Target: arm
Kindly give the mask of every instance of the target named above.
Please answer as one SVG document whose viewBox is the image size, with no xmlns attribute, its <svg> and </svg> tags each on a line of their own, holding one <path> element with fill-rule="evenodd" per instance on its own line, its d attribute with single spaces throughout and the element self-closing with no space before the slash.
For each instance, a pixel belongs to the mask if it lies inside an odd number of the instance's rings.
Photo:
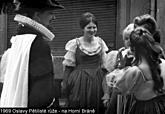
<svg viewBox="0 0 165 114">
<path fill-rule="evenodd" d="M 77 46 L 76 39 L 71 39 L 73 40 L 68 41 L 66 45 L 65 46 L 66 51 L 67 51 L 65 55 L 64 56 L 64 60 L 62 64 L 63 64 L 64 70 L 63 76 L 63 80 L 61 84 L 63 85 L 61 85 L 62 87 L 62 94 L 65 99 L 65 103 L 66 103 L 65 105 L 67 105 L 68 102 L 67 101 L 67 99 L 69 95 L 68 79 L 68 78 L 70 74 L 73 70 L 76 65 L 76 61 L 75 56 Z"/>
<path fill-rule="evenodd" d="M 103 81 L 104 86 L 103 87 L 104 93 L 104 97 L 101 99 L 104 99 L 104 103 L 106 101 L 109 101 L 110 97 L 111 99 L 112 91 L 114 91 L 114 88 L 113 88 L 117 81 L 121 79 L 124 74 L 124 70 L 115 69 L 115 70 L 106 75 L 105 79 Z"/>
<path fill-rule="evenodd" d="M 73 71 L 74 67 L 69 66 L 65 66 L 63 77 L 63 80 L 61 84 L 62 90 L 62 96 L 64 99 L 65 105 L 63 106 L 67 107 L 69 102 L 68 101 L 69 94 L 70 90 L 69 92 L 68 82 L 68 78 L 71 72 Z"/>
<path fill-rule="evenodd" d="M 126 95 L 132 93 L 130 94 L 134 93 L 140 84 L 141 83 L 141 79 L 143 79 L 141 75 L 141 73 L 138 67 L 136 66 L 132 66 L 134 67 L 130 67 L 124 71 L 124 75 L 117 81 L 114 87 L 118 92 L 119 94 Z"/>
<path fill-rule="evenodd" d="M 108 86 L 106 81 L 106 77 L 104 77 L 103 80 L 102 84 L 104 95 L 102 98 L 104 106 L 107 107 L 108 103 L 109 103 L 110 97 L 112 90 L 111 92 L 112 89 Z"/>
<path fill-rule="evenodd" d="M 74 67 L 68 66 L 66 66 L 64 71 L 62 85 L 62 91 L 65 98 L 67 98 L 69 94 L 68 86 L 67 81 L 68 83 L 68 78 L 71 72 L 73 71 Z"/>
<path fill-rule="evenodd" d="M 106 114 L 117 114 L 117 96 L 118 94 L 116 90 L 114 89 L 112 93 L 111 98 L 107 107 L 107 109 L 105 113 Z"/>
</svg>

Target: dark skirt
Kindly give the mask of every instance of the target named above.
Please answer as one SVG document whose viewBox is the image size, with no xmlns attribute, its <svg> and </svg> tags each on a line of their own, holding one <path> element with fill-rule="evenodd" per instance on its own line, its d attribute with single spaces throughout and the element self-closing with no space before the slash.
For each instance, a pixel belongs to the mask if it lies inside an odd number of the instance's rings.
<svg viewBox="0 0 165 114">
<path fill-rule="evenodd" d="M 76 108 L 92 108 L 96 110 L 96 112 L 100 112 L 101 114 L 100 110 L 103 109 L 103 104 L 101 99 L 103 96 L 102 82 L 104 75 L 104 74 L 101 68 L 84 68 L 78 67 L 80 68 L 76 68 L 70 75 L 68 79 L 69 98 L 69 107 Z"/>
<path fill-rule="evenodd" d="M 129 111 L 128 114 L 165 114 L 165 95 L 160 95 L 162 96 L 158 96 L 149 100 L 144 100 L 146 101 L 142 100 L 139 100 L 134 97 L 132 98 L 135 100 L 131 101 L 134 103 L 130 104 L 133 106 L 131 106 Z"/>
<path fill-rule="evenodd" d="M 119 100 L 117 96 L 119 95 L 117 93 L 113 93 L 112 98 L 111 96 L 111 101 L 105 114 L 165 114 L 165 95 L 158 96 L 152 99 L 144 101 L 145 100 L 140 100 L 136 99 L 133 95 L 121 96 L 120 103 L 119 103 L 118 99 Z M 120 105 L 120 109 L 118 106 Z"/>
</svg>

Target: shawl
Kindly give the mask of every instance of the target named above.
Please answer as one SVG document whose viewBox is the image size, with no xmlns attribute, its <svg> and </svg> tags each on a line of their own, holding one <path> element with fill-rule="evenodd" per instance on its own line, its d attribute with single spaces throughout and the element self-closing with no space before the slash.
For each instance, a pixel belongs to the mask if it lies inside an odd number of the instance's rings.
<svg viewBox="0 0 165 114">
<path fill-rule="evenodd" d="M 8 56 L 8 58 L 6 64 L 6 71 L 4 75 L 4 82 L 1 97 L 0 103 L 0 107 L 27 107 L 28 97 L 28 75 L 29 57 L 30 49 L 31 45 L 34 40 L 36 36 L 37 35 L 28 34 L 24 34 L 26 35 L 21 35 L 13 36 L 11 39 L 12 45 L 10 49 L 10 51 L 7 56 Z"/>
</svg>

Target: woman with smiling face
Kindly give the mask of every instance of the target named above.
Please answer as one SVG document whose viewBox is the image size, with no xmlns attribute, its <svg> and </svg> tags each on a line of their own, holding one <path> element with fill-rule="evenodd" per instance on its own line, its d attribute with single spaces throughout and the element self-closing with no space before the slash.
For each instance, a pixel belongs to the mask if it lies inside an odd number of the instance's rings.
<svg viewBox="0 0 165 114">
<path fill-rule="evenodd" d="M 84 13 L 80 19 L 80 26 L 83 32 L 83 36 L 79 37 L 80 38 L 75 38 L 67 42 L 65 48 L 67 52 L 64 57 L 63 65 L 65 66 L 63 85 L 63 88 L 69 104 L 69 107 L 90 108 L 95 108 L 98 113 L 103 106 L 101 99 L 103 96 L 102 82 L 104 77 L 105 72 L 104 68 L 104 64 L 106 53 L 105 53 L 108 49 L 105 43 L 100 37 L 96 36 L 98 25 L 95 17 L 92 13 L 86 12 L 88 13 Z"/>
</svg>

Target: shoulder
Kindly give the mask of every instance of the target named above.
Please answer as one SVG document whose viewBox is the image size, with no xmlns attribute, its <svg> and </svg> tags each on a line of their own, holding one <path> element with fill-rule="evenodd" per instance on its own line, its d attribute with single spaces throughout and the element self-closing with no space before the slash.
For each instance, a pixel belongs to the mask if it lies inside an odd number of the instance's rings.
<svg viewBox="0 0 165 114">
<path fill-rule="evenodd" d="M 115 57 L 116 59 L 118 52 L 118 50 L 114 50 L 110 51 L 108 54 L 107 52 L 107 56 L 111 58 L 111 57 L 114 58 Z"/>
<path fill-rule="evenodd" d="M 131 66 L 133 67 L 128 67 L 128 70 L 127 68 L 125 72 L 126 74 L 127 75 L 130 77 L 134 77 L 138 75 L 140 73 L 141 73 L 140 69 L 136 66 Z"/>
<path fill-rule="evenodd" d="M 123 70 L 122 73 L 124 73 L 122 77 L 118 80 L 117 81 L 115 85 L 115 87 L 123 94 L 127 94 L 131 92 L 129 91 L 133 91 L 132 90 L 137 83 L 141 83 L 142 76 L 140 76 L 141 74 L 139 73 L 141 73 L 137 66 L 132 66 L 134 67 L 129 67 L 126 69 L 121 69 Z"/>
<path fill-rule="evenodd" d="M 165 82 L 165 60 L 163 59 L 161 59 L 160 67 L 161 71 L 161 77 L 163 78 L 164 84 Z M 163 88 L 164 90 L 165 88 L 165 83 Z"/>
<path fill-rule="evenodd" d="M 141 71 L 140 70 L 137 66 L 133 66 L 131 67 L 127 67 L 124 69 L 123 70 L 124 75 L 123 76 L 121 79 L 122 80 L 124 80 L 128 83 L 133 82 L 139 79 L 140 76 L 141 78 L 140 74 L 141 76 Z"/>
<path fill-rule="evenodd" d="M 105 44 L 105 41 L 100 37 L 99 36 L 95 36 L 95 41 L 96 39 L 99 43 L 104 44 Z"/>
<path fill-rule="evenodd" d="M 22 42 L 29 42 L 34 40 L 37 36 L 38 35 L 32 34 L 24 34 L 20 35 L 12 36 L 10 40 L 11 43 L 14 44 Z"/>
<path fill-rule="evenodd" d="M 118 51 L 117 50 L 113 50 L 109 52 L 106 56 L 106 64 L 105 62 L 106 67 L 109 72 L 113 71 L 115 69 L 117 57 Z"/>
<path fill-rule="evenodd" d="M 96 36 L 95 39 L 98 40 L 98 41 L 101 45 L 103 50 L 106 51 L 108 51 L 109 50 L 104 40 L 98 36 Z"/>
<path fill-rule="evenodd" d="M 48 42 L 43 39 L 42 36 L 38 35 L 37 35 L 32 44 L 31 49 L 32 50 L 40 50 L 45 51 L 46 50 L 50 50 L 50 46 L 49 46 Z"/>
<path fill-rule="evenodd" d="M 160 66 L 161 68 L 165 68 L 165 60 L 164 59 L 160 59 L 161 61 Z"/>
<path fill-rule="evenodd" d="M 75 39 L 70 40 L 66 43 L 65 48 L 67 51 L 71 51 L 75 52 L 75 51 L 77 47 L 77 38 L 73 38 Z"/>
<path fill-rule="evenodd" d="M 131 67 L 127 67 L 124 69 L 122 69 L 124 74 L 123 74 L 122 78 L 117 82 L 120 83 L 125 82 L 127 86 L 129 86 L 134 83 L 135 83 L 139 80 L 143 79 L 141 75 L 142 75 L 140 70 L 137 66 L 133 66 Z"/>
<path fill-rule="evenodd" d="M 165 60 L 163 59 L 161 59 L 160 67 L 161 71 L 161 75 L 164 79 L 165 81 Z"/>
</svg>

